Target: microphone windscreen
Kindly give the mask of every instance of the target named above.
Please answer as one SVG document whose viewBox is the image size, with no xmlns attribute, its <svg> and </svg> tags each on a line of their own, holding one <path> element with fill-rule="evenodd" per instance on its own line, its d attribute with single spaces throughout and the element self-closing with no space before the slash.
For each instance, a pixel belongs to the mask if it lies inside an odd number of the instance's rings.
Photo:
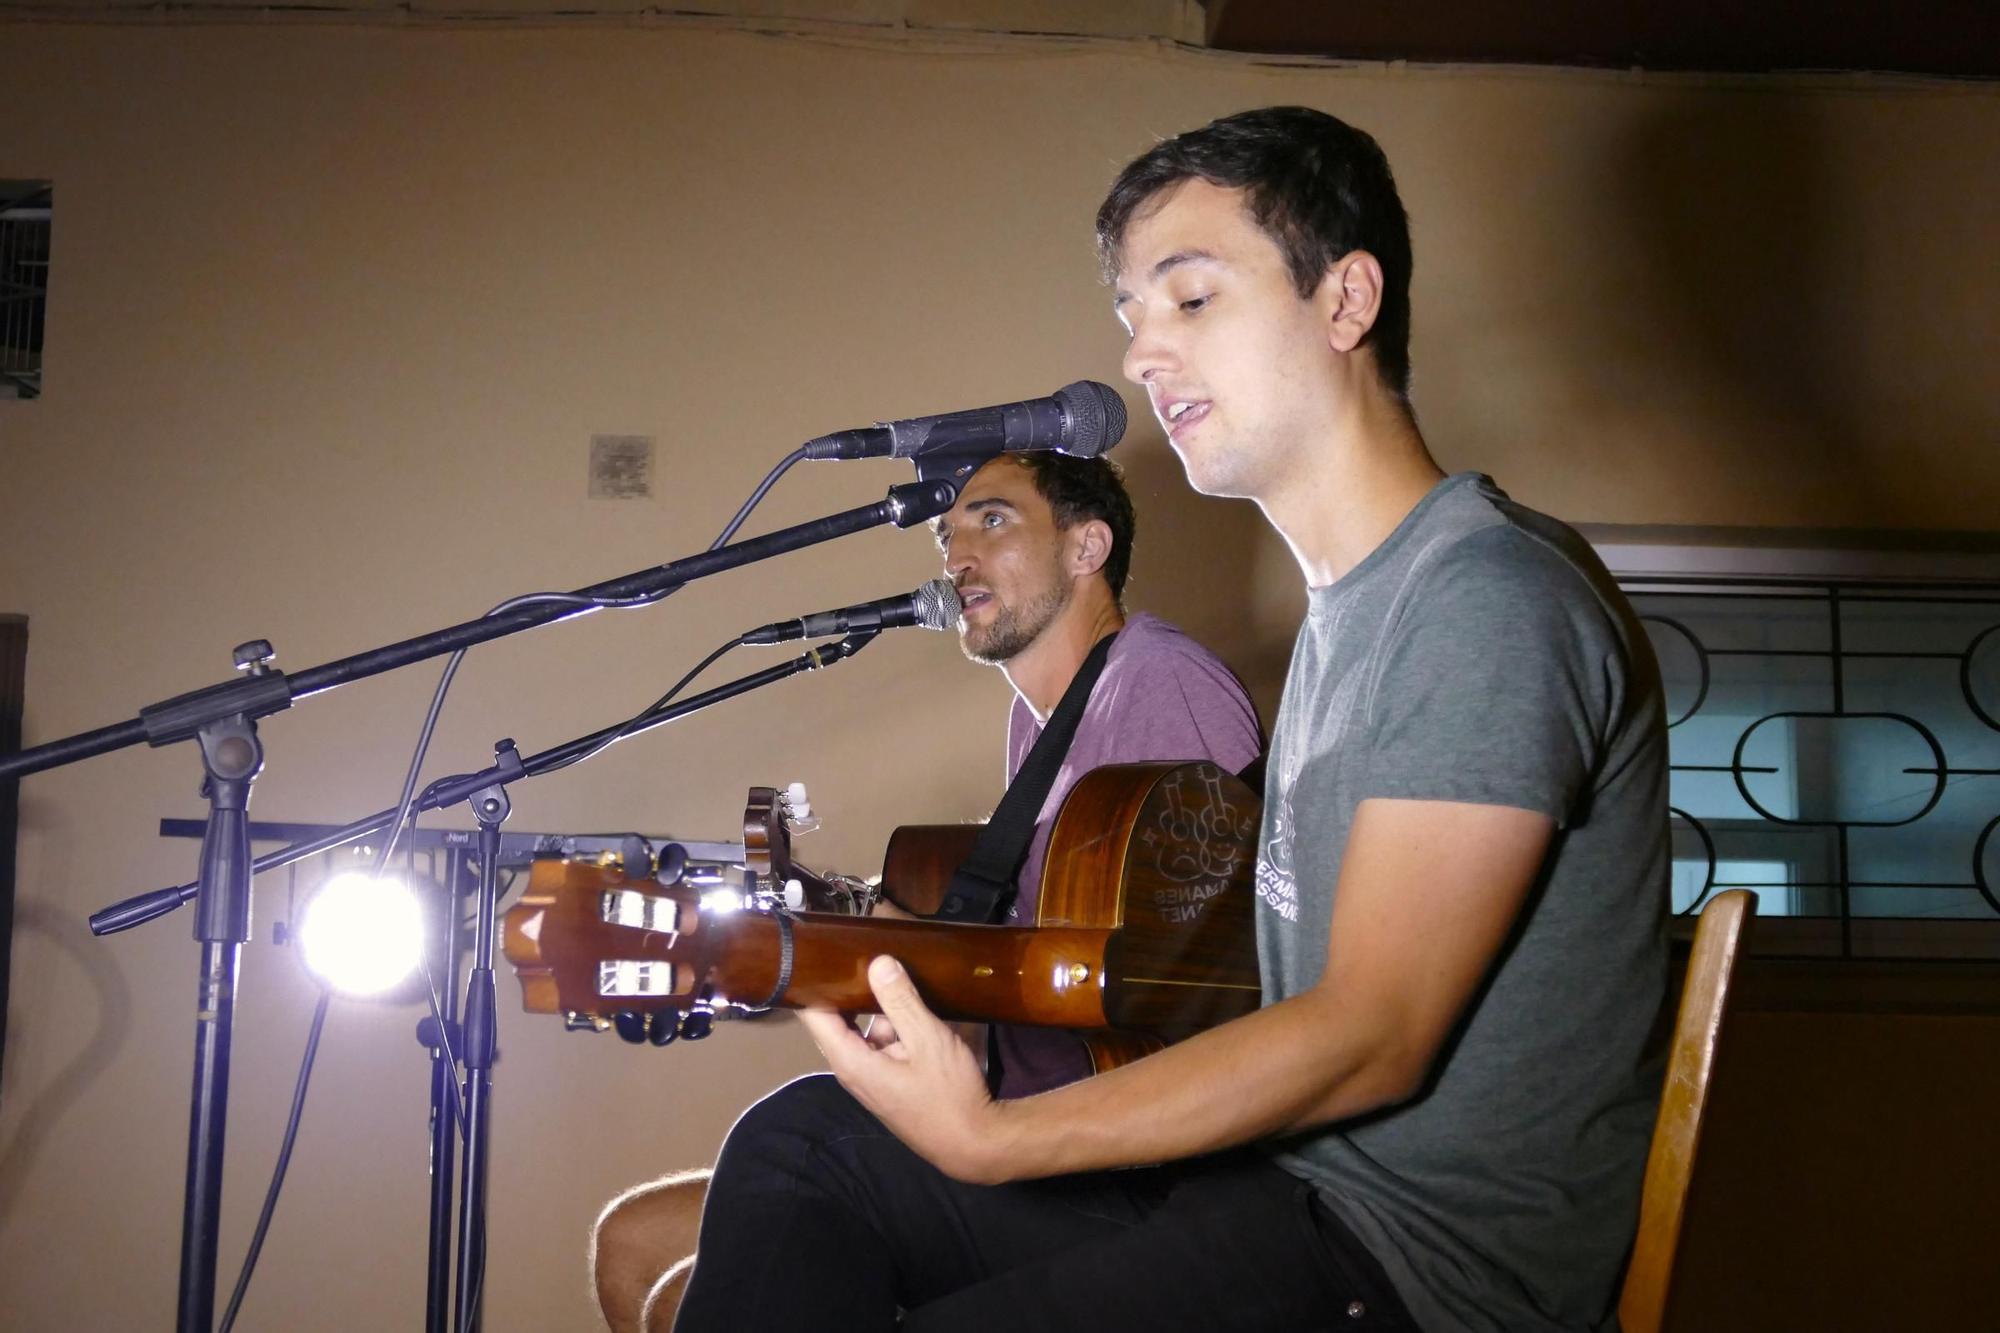
<svg viewBox="0 0 2000 1333">
<path fill-rule="evenodd" d="M 1096 457 L 1117 444 L 1122 438 L 1127 427 L 1127 411 L 1123 399 L 1115 390 L 1099 382 L 1086 380 L 1073 383 L 1057 391 L 1054 397 L 1064 408 L 1073 427 L 1073 437 L 1061 446 L 1060 452 L 1079 457 Z"/>
<path fill-rule="evenodd" d="M 954 628 L 962 613 L 962 601 L 951 580 L 939 578 L 929 581 L 915 591 L 917 624 L 933 630 L 946 630 Z"/>
</svg>

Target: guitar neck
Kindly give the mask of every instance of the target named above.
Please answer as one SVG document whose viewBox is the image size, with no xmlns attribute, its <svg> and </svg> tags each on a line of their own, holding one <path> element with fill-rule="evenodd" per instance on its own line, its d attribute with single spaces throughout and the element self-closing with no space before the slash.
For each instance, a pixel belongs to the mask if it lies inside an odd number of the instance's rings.
<svg viewBox="0 0 2000 1333">
<path fill-rule="evenodd" d="M 1034 928 L 983 926 L 807 912 L 781 918 L 762 910 L 702 910 L 695 887 L 626 879 L 621 866 L 581 861 L 537 861 L 520 901 L 505 916 L 505 950 L 520 979 L 526 1009 L 601 1021 L 621 1013 L 686 1011 L 706 998 L 746 1007 L 823 1005 L 854 1014 L 877 1011 L 865 969 L 877 954 L 899 958 L 932 1008 L 950 1018 L 1130 1033 L 1175 1039 L 1252 1011 L 1262 999 L 1253 928 L 1258 798 L 1236 778 L 1207 763 L 1114 766 L 1095 770 L 1078 780 L 1051 832 Z M 904 907 L 921 911 L 942 895 L 978 828 L 958 825 L 899 829 L 885 858 L 884 879 Z M 773 789 L 755 789 L 746 821 L 746 864 L 764 884 L 798 877 Z"/>
<path fill-rule="evenodd" d="M 997 927 L 800 913 L 789 917 L 793 952 L 792 975 L 776 1002 L 789 1007 L 825 1006 L 853 1014 L 880 1011 L 866 978 L 867 963 L 883 953 L 897 958 L 910 973 L 929 1006 L 948 1019 L 1085 1028 L 1104 1027 L 1104 959 L 1109 930 Z M 756 1005 L 778 989 L 782 945 L 780 920 L 764 913 L 744 912 L 703 919 L 689 941 L 702 962 L 703 980 L 731 1002 Z"/>
</svg>

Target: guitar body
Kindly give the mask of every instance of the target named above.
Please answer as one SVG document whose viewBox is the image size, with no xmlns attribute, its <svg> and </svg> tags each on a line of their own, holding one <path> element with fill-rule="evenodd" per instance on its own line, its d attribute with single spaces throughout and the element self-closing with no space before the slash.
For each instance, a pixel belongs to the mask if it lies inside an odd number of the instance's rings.
<svg viewBox="0 0 2000 1333">
<path fill-rule="evenodd" d="M 1101 782 L 1086 774 L 1063 805 L 1051 835 L 1036 917 L 1040 928 L 1102 927 L 1111 930 L 1104 962 L 1107 1032 L 1081 1034 L 1097 1073 L 1139 1057 L 1163 1044 L 1250 1012 L 1262 1003 L 1254 930 L 1254 873 L 1262 802 L 1241 780 L 1212 764 L 1118 766 Z"/>
<path fill-rule="evenodd" d="M 526 1009 L 587 1019 L 705 1004 L 752 1009 L 820 1004 L 857 1014 L 876 1011 L 864 972 L 869 959 L 886 952 L 902 961 L 930 1005 L 945 1018 L 1057 1026 L 1080 1031 L 1102 1069 L 1257 1008 L 1260 998 L 1253 929 L 1253 873 L 1260 802 L 1240 780 L 1208 763 L 1116 765 L 1086 773 L 1066 799 L 1051 835 L 1036 926 L 1003 927 L 775 911 L 758 905 L 731 912 L 704 910 L 690 890 L 623 879 L 615 867 L 554 861 L 535 864 L 524 899 L 505 917 L 505 950 L 522 982 Z M 885 858 L 884 879 L 889 895 L 913 911 L 936 902 L 977 826 L 899 829 Z"/>
<path fill-rule="evenodd" d="M 885 848 L 882 881 L 884 896 L 911 915 L 929 917 L 939 910 L 954 871 L 969 856 L 983 825 L 975 822 L 943 825 L 903 825 L 893 831 Z"/>
</svg>

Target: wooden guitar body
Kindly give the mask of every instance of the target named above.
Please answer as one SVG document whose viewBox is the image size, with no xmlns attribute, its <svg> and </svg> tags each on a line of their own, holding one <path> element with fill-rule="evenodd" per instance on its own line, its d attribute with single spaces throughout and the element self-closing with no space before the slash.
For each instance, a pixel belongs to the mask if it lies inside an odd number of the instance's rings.
<svg viewBox="0 0 2000 1333">
<path fill-rule="evenodd" d="M 504 941 L 530 1012 L 562 1012 L 586 1019 L 667 1009 L 825 1005 L 855 1014 L 876 1011 L 864 974 L 869 959 L 886 952 L 902 961 L 930 1005 L 944 1017 L 1080 1029 L 1102 1068 L 1256 1008 L 1260 999 L 1253 930 L 1253 888 L 1259 800 L 1241 781 L 1210 763 L 1118 765 L 1087 773 L 1066 799 L 1050 838 L 1036 926 L 985 926 L 782 911 L 763 897 L 735 911 L 704 909 L 691 889 L 625 879 L 614 865 L 555 861 L 536 863 L 524 899 L 506 914 Z M 936 901 L 976 826 L 898 829 L 884 861 L 888 895 L 914 910 Z"/>
</svg>

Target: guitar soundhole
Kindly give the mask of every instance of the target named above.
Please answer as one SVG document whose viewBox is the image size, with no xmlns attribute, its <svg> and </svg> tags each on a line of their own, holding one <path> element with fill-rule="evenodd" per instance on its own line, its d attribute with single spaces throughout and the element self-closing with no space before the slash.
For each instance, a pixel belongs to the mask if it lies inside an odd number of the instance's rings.
<svg viewBox="0 0 2000 1333">
<path fill-rule="evenodd" d="M 673 995 L 674 966 L 670 963 L 647 960 L 604 960 L 598 964 L 598 994 L 608 998 L 653 998 Z"/>
</svg>

